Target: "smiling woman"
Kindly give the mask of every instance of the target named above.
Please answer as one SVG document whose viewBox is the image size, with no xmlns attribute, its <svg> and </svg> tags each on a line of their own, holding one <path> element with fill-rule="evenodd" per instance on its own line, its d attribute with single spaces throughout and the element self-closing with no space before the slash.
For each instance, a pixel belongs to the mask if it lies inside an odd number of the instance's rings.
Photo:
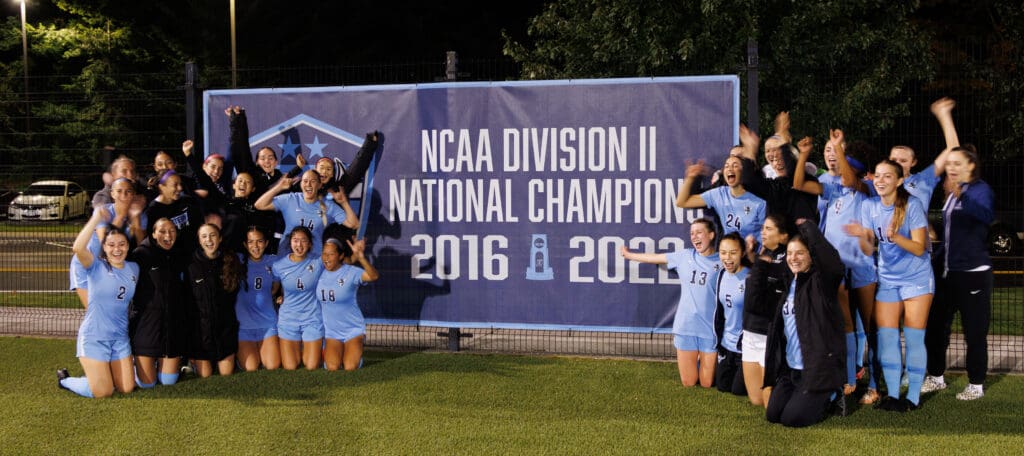
<svg viewBox="0 0 1024 456">
<path fill-rule="evenodd" d="M 77 184 L 73 182 L 58 180 L 42 181 L 34 183 L 13 200 L 8 208 L 7 214 L 9 219 L 18 221 L 27 220 L 66 220 L 70 218 L 85 215 L 88 199 L 87 193 Z"/>
</svg>

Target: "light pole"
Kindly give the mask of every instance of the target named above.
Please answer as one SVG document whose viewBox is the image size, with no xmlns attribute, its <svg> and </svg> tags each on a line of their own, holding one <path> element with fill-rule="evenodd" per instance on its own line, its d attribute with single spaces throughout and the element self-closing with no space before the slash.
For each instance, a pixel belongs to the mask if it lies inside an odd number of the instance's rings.
<svg viewBox="0 0 1024 456">
<path fill-rule="evenodd" d="M 26 139 L 30 131 L 29 127 L 31 114 L 30 109 L 28 87 L 28 50 L 27 43 L 26 20 L 26 0 L 20 0 L 21 22 L 21 29 L 23 45 L 23 81 L 25 102 L 26 124 Z"/>
<path fill-rule="evenodd" d="M 230 0 L 230 22 L 231 44 L 231 57 L 232 79 L 232 88 L 237 88 L 237 67 L 236 44 L 236 35 L 235 0 Z"/>
</svg>

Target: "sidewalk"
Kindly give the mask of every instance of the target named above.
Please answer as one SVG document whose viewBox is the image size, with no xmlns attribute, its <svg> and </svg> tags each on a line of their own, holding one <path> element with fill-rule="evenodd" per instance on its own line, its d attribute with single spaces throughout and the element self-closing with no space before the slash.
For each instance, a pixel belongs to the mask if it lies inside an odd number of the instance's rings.
<svg viewBox="0 0 1024 456">
<path fill-rule="evenodd" d="M 669 334 L 646 334 L 604 333 L 581 331 L 545 331 L 496 329 L 462 329 L 463 335 L 473 335 L 461 339 L 460 350 L 470 352 L 492 352 L 530 354 L 571 355 L 649 359 L 674 360 L 675 355 Z M 0 307 L 0 335 L 17 335 L 73 338 L 84 315 L 84 309 L 63 309 L 20 307 Z M 448 338 L 438 334 L 447 333 L 448 328 L 417 326 L 367 325 L 367 345 L 378 348 L 448 350 Z M 988 339 L 989 349 L 989 369 L 994 372 L 1024 373 L 1024 337 L 1014 336 L 990 335 Z M 948 366 L 963 369 L 966 350 L 961 334 L 953 334 L 947 354 Z"/>
</svg>

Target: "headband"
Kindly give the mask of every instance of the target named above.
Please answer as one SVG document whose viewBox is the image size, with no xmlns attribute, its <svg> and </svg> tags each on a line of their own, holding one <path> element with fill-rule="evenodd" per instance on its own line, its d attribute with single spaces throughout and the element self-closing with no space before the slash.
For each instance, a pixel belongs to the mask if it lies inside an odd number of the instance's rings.
<svg viewBox="0 0 1024 456">
<path fill-rule="evenodd" d="M 866 171 L 865 165 L 851 156 L 847 155 L 846 159 L 849 165 L 856 171 L 861 173 Z"/>
<path fill-rule="evenodd" d="M 176 175 L 177 173 L 173 170 L 168 170 L 164 172 L 164 173 L 161 177 L 158 182 L 158 184 L 162 185 L 163 184 L 172 176 Z"/>
<path fill-rule="evenodd" d="M 224 162 L 225 160 L 223 156 L 219 154 L 212 154 L 207 157 L 206 158 L 203 163 L 204 165 L 208 163 L 210 160 L 214 159 L 218 159 Z"/>
</svg>

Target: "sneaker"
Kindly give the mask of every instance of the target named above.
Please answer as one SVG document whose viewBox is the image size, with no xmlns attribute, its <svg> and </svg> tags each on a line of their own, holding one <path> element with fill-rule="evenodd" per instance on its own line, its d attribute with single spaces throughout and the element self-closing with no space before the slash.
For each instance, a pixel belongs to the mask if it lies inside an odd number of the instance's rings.
<svg viewBox="0 0 1024 456">
<path fill-rule="evenodd" d="M 956 399 L 965 401 L 978 399 L 984 396 L 983 385 L 968 384 L 962 392 L 956 394 Z"/>
<path fill-rule="evenodd" d="M 854 384 L 845 384 L 843 388 L 843 395 L 846 396 L 852 395 L 856 390 L 856 385 Z"/>
<path fill-rule="evenodd" d="M 929 393 L 946 389 L 947 385 L 944 380 L 934 376 L 928 375 L 923 381 L 920 393 L 923 394 Z"/>
<path fill-rule="evenodd" d="M 70 376 L 66 368 L 63 368 L 56 370 L 56 375 L 58 382 L 58 387 L 62 389 L 68 389 L 60 382 L 64 379 L 68 378 Z"/>
<path fill-rule="evenodd" d="M 877 390 L 869 388 L 860 399 L 860 404 L 868 405 L 875 404 L 879 399 L 879 395 Z"/>
</svg>

